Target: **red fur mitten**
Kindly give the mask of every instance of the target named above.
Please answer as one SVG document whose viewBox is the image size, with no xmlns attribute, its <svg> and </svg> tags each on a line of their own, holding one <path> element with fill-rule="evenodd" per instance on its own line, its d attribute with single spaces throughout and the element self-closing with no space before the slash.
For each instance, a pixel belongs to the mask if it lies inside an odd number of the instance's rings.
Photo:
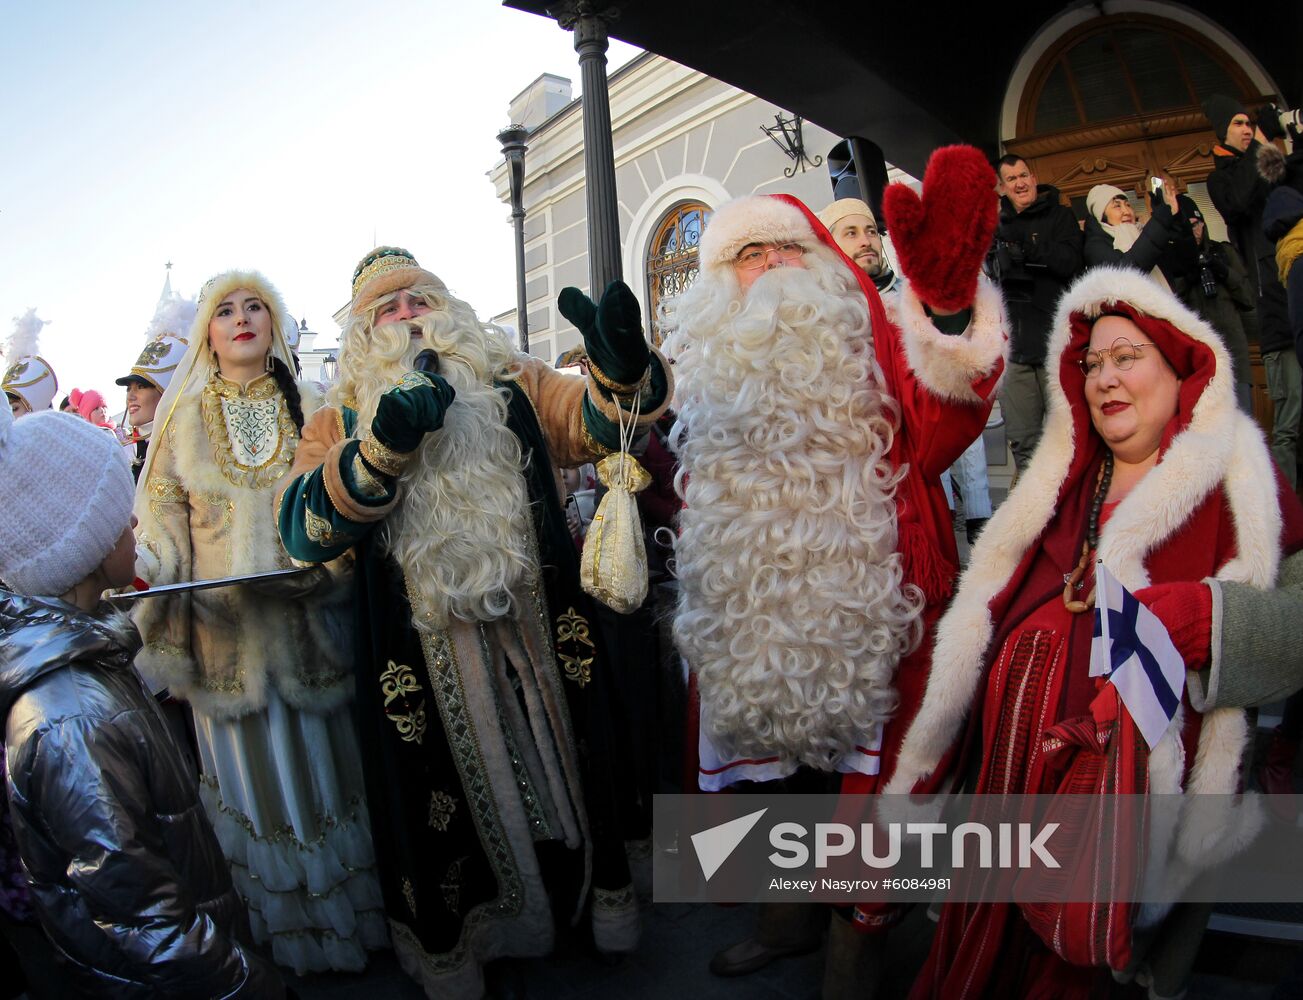
<svg viewBox="0 0 1303 1000">
<path fill-rule="evenodd" d="M 1135 595 L 1162 623 L 1184 661 L 1187 670 L 1199 670 L 1208 666 L 1211 654 L 1212 598 L 1210 588 L 1202 582 L 1182 582 L 1157 584 L 1137 591 Z"/>
<path fill-rule="evenodd" d="M 882 210 L 903 272 L 923 304 L 951 312 L 968 307 L 975 297 L 980 268 L 993 239 L 998 219 L 997 177 L 981 151 L 970 146 L 958 145 L 938 148 L 931 156 L 924 174 L 921 199 L 909 186 L 895 182 L 884 191 Z"/>
</svg>

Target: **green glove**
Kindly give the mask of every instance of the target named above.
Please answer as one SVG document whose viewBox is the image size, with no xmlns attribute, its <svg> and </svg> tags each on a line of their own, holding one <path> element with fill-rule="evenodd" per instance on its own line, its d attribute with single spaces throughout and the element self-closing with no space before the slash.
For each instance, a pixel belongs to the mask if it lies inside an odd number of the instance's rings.
<svg viewBox="0 0 1303 1000">
<path fill-rule="evenodd" d="M 558 298 L 558 306 L 561 312 L 583 335 L 590 366 L 595 367 L 602 377 L 612 382 L 632 386 L 641 380 L 650 360 L 649 346 L 643 334 L 640 309 L 636 298 L 628 286 L 620 280 L 609 283 L 598 305 L 576 287 L 563 288 Z"/>
<path fill-rule="evenodd" d="M 455 397 L 455 390 L 440 374 L 413 371 L 407 373 L 391 388 L 380 397 L 371 427 L 371 433 L 380 444 L 392 451 L 405 454 L 415 450 L 426 433 L 440 429 L 443 425 L 445 414 Z"/>
</svg>

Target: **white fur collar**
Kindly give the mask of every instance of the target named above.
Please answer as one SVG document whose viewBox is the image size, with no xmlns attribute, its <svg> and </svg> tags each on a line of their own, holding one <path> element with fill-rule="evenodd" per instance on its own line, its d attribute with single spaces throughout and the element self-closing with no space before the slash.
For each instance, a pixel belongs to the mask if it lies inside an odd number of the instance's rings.
<svg viewBox="0 0 1303 1000">
<path fill-rule="evenodd" d="M 1122 299 L 1148 315 L 1164 318 L 1213 351 L 1217 372 L 1193 408 L 1189 426 L 1174 438 L 1161 463 L 1121 502 L 1102 532 L 1099 555 L 1123 584 L 1134 591 L 1149 584 L 1146 556 L 1181 529 L 1189 515 L 1219 483 L 1224 485 L 1235 527 L 1237 556 L 1218 569 L 1216 578 L 1270 587 L 1278 569 L 1281 516 L 1275 497 L 1275 477 L 1265 442 L 1254 421 L 1236 409 L 1227 351 L 1210 327 L 1140 272 L 1103 266 L 1087 273 L 1063 296 L 1057 314 L 1047 357 L 1060 358 L 1070 338 L 1069 317 L 1077 312 L 1098 316 L 1102 306 Z M 1055 514 L 1058 495 L 1073 459 L 1072 418 L 1067 398 L 1057 378 L 1057 366 L 1051 371 L 1049 411 L 1040 445 L 1028 469 L 981 535 L 952 605 L 938 625 L 931 672 L 923 702 L 905 738 L 887 792 L 906 792 L 934 771 L 944 753 L 957 739 L 984 675 L 994 625 L 987 605 L 1004 589 L 1030 547 L 1038 541 Z M 1233 792 L 1247 725 L 1239 710 L 1221 710 L 1206 716 L 1197 762 L 1187 785 L 1191 790 Z M 1171 731 L 1152 756 L 1151 776 L 1155 791 L 1178 791 L 1183 768 L 1178 741 Z"/>
</svg>

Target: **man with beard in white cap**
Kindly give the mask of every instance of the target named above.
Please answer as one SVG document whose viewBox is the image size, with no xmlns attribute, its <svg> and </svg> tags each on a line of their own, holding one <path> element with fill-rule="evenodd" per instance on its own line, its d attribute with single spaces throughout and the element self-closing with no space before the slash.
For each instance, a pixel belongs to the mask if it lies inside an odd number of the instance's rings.
<svg viewBox="0 0 1303 1000">
<path fill-rule="evenodd" d="M 699 786 L 713 791 L 741 781 L 766 783 L 764 791 L 872 791 L 891 774 L 895 749 L 925 688 L 932 625 L 952 590 L 959 560 L 939 476 L 983 429 L 1003 365 L 1006 338 L 1002 299 L 978 274 L 996 223 L 995 175 L 977 149 L 951 146 L 932 155 L 921 198 L 901 184 L 889 189 L 883 203 L 904 275 L 895 322 L 890 322 L 870 276 L 841 252 L 828 231 L 798 200 L 785 195 L 744 197 L 718 208 L 700 244 L 701 271 L 695 285 L 665 307 L 662 325 L 678 383 L 675 441 L 683 471 L 681 533 L 675 548 L 681 590 L 673 634 L 696 679 L 701 707 Z M 763 905 L 756 937 L 715 955 L 712 972 L 744 975 L 783 955 L 818 947 L 822 913 L 812 906 Z M 846 921 L 835 921 L 824 997 L 871 988 L 872 970 L 846 971 L 875 950 Z M 857 910 L 857 930 L 881 931 L 896 919 L 896 910 Z"/>
<path fill-rule="evenodd" d="M 471 308 L 401 248 L 380 247 L 358 264 L 332 401 L 310 419 L 280 499 L 280 536 L 295 559 L 321 563 L 352 549 L 356 556 L 357 712 L 376 855 L 394 944 L 403 968 L 434 998 L 482 995 L 482 964 L 493 958 L 547 954 L 557 927 L 591 913 L 592 939 L 602 952 L 629 951 L 637 944 L 638 917 L 614 806 L 607 696 L 609 677 L 589 598 L 578 587 L 578 559 L 559 500 L 554 467 L 576 467 L 619 447 L 619 415 L 639 401 L 644 426 L 662 414 L 673 389 L 668 367 L 643 337 L 638 306 L 627 286 L 613 282 L 596 306 L 575 288 L 562 291 L 559 307 L 584 334 L 589 377 L 567 375 L 515 350 L 500 329 L 479 322 Z"/>
<path fill-rule="evenodd" d="M 819 220 L 827 227 L 839 249 L 869 276 L 881 296 L 889 323 L 897 325 L 900 295 L 896 275 L 888 262 L 883 243 L 883 235 L 868 204 L 861 199 L 843 198 L 835 201 L 817 213 Z M 980 433 L 942 478 L 943 488 L 952 511 L 951 478 L 958 483 L 965 509 L 967 541 L 971 544 L 992 513 L 984 442 Z"/>
</svg>

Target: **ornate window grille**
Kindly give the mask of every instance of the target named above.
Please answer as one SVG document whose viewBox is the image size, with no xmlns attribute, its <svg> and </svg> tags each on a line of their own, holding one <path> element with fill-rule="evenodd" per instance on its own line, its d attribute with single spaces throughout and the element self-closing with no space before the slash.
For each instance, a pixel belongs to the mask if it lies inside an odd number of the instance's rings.
<svg viewBox="0 0 1303 1000">
<path fill-rule="evenodd" d="M 701 203 L 689 202 L 677 206 L 668 212 L 657 227 L 649 248 L 646 265 L 647 296 L 652 344 L 658 347 L 663 339 L 657 321 L 659 306 L 662 300 L 679 294 L 690 287 L 698 272 L 698 244 L 710 209 Z"/>
</svg>

